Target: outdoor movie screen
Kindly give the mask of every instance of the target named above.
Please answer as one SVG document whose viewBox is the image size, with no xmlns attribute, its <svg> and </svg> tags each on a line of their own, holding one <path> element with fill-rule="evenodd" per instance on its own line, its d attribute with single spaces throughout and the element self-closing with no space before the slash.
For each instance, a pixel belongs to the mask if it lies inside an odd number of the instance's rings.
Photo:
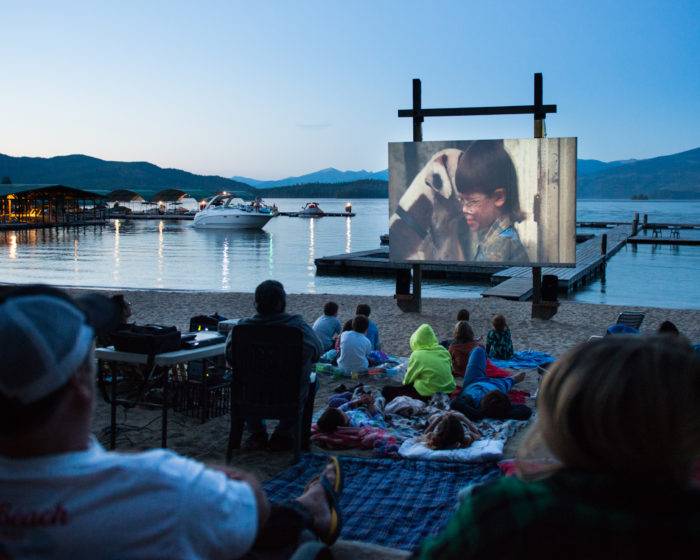
<svg viewBox="0 0 700 560">
<path fill-rule="evenodd" d="M 483 265 L 574 266 L 576 250 L 576 173 L 577 139 L 572 138 L 520 139 L 389 143 L 389 230 L 390 260 L 399 262 L 476 263 Z"/>
</svg>

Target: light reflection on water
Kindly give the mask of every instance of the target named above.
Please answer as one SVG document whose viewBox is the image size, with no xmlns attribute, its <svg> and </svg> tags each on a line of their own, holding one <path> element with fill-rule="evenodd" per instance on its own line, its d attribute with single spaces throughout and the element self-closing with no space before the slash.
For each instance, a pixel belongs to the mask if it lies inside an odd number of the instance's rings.
<svg viewBox="0 0 700 560">
<path fill-rule="evenodd" d="M 394 294 L 394 280 L 389 277 L 365 277 L 315 276 L 314 259 L 320 256 L 374 249 L 379 246 L 379 236 L 387 232 L 387 200 L 360 200 L 352 202 L 357 217 L 309 219 L 279 217 L 272 220 L 263 231 L 194 230 L 190 222 L 152 221 L 112 221 L 106 226 L 0 232 L 0 282 L 47 282 L 62 285 L 239 291 L 252 291 L 259 282 L 267 278 L 282 280 L 290 292 L 321 293 Z M 605 281 L 597 280 L 575 295 L 576 300 L 619 304 L 656 305 L 672 307 L 700 307 L 700 247 L 638 246 L 627 245 L 610 261 Z M 604 201 L 578 201 L 579 220 L 630 220 L 633 212 L 648 213 L 651 221 L 678 222 L 700 222 L 700 202 Z M 485 284 L 437 280 L 426 280 L 423 289 L 425 297 L 479 298 Z M 330 212 L 342 212 L 345 201 L 320 200 L 321 207 Z M 304 200 L 277 200 L 280 210 L 297 211 Z M 682 231 L 682 237 L 699 238 L 700 232 Z"/>
</svg>

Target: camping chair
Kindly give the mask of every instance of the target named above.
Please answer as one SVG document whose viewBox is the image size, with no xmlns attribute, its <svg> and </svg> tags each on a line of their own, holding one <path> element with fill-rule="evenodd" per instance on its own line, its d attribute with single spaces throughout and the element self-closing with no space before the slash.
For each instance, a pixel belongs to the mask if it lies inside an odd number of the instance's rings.
<svg viewBox="0 0 700 560">
<path fill-rule="evenodd" d="M 622 324 L 639 330 L 644 319 L 645 314 L 641 312 L 623 312 L 619 314 L 617 319 L 616 324 Z"/>
<path fill-rule="evenodd" d="M 294 463 L 298 462 L 301 448 L 309 449 L 310 428 L 313 405 L 313 394 L 302 401 L 300 395 L 304 385 L 309 383 L 308 376 L 303 370 L 303 335 L 299 329 L 281 326 L 257 325 L 238 325 L 233 328 L 232 345 L 231 422 L 227 454 L 227 464 L 231 461 L 233 450 L 239 448 L 246 418 L 274 419 L 296 419 L 296 427 L 294 431 Z"/>
</svg>

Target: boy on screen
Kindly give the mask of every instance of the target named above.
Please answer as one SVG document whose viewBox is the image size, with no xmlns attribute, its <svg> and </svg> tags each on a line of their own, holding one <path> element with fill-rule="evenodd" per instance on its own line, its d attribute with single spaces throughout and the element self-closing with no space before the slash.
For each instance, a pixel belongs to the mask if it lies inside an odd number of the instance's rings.
<svg viewBox="0 0 700 560">
<path fill-rule="evenodd" d="M 462 206 L 462 211 L 469 229 L 476 234 L 476 244 L 473 255 L 473 261 L 525 263 L 529 262 L 529 258 L 516 230 L 514 224 L 524 219 L 525 215 L 520 209 L 518 191 L 518 177 L 510 156 L 505 149 L 502 141 L 476 141 L 460 157 L 456 173 L 455 184 Z"/>
</svg>

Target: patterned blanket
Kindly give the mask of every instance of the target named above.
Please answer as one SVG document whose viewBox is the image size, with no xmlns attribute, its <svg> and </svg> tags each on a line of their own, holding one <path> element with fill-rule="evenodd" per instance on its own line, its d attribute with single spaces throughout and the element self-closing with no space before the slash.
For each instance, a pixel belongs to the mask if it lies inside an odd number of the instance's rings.
<svg viewBox="0 0 700 560">
<path fill-rule="evenodd" d="M 368 542 L 390 547 L 411 550 L 427 537 L 437 533 L 445 526 L 457 503 L 457 492 L 467 484 L 488 482 L 501 476 L 495 463 L 457 464 L 423 461 L 374 459 L 340 456 L 345 484 L 340 501 L 343 518 L 341 538 Z M 263 485 L 269 498 L 276 502 L 292 499 L 301 494 L 306 482 L 319 473 L 327 458 L 323 454 L 306 454 L 298 463 Z"/>
<path fill-rule="evenodd" d="M 557 360 L 555 357 L 544 352 L 532 350 L 524 350 L 515 353 L 511 359 L 507 360 L 502 360 L 492 359 L 491 362 L 496 366 L 500 368 L 517 369 L 534 369 L 540 366 L 544 366 Z"/>
</svg>

